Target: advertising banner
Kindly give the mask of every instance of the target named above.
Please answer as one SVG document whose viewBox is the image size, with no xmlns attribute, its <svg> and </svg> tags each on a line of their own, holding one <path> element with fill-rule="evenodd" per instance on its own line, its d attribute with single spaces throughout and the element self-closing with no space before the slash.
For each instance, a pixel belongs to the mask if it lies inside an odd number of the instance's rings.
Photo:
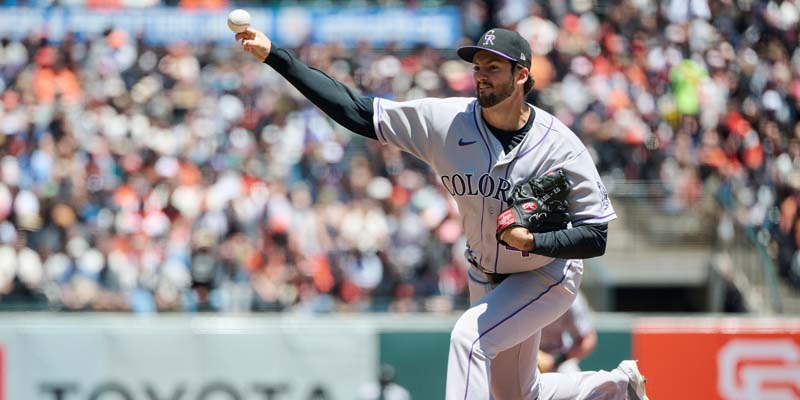
<svg viewBox="0 0 800 400">
<path fill-rule="evenodd" d="M 716 319 L 644 318 L 634 325 L 632 343 L 633 357 L 639 360 L 640 368 L 648 379 L 647 388 L 649 397 L 656 399 L 708 400 L 735 400 L 800 399 L 800 319 L 766 319 L 722 318 Z"/>
<path fill-rule="evenodd" d="M 462 33 L 460 10 L 454 7 L 420 8 L 413 9 L 386 7 L 329 8 L 305 7 L 287 7 L 267 8 L 253 7 L 248 9 L 252 17 L 252 26 L 264 32 L 283 47 L 295 47 L 303 43 L 321 43 L 338 42 L 351 46 L 359 42 L 367 42 L 379 47 L 391 42 L 402 48 L 409 48 L 420 43 L 439 48 L 450 48 L 456 46 Z M 69 31 L 81 38 L 96 36 L 107 29 L 120 29 L 151 44 L 164 44 L 182 41 L 192 43 L 211 42 L 234 45 L 234 34 L 227 28 L 226 19 L 229 10 L 188 10 L 166 7 L 137 9 L 99 10 L 53 6 L 45 8 L 13 7 L 0 8 L 0 37 L 22 38 L 32 34 L 41 34 L 58 43 Z"/>
<path fill-rule="evenodd" d="M 255 318 L 210 317 L 137 319 L 133 318 L 106 318 L 56 318 L 52 321 L 17 322 L 4 320 L 0 332 L 0 400 L 222 400 L 261 400 L 354 399 L 360 386 L 375 379 L 374 372 L 378 359 L 376 334 L 369 326 L 336 322 L 270 319 L 268 323 Z"/>
</svg>

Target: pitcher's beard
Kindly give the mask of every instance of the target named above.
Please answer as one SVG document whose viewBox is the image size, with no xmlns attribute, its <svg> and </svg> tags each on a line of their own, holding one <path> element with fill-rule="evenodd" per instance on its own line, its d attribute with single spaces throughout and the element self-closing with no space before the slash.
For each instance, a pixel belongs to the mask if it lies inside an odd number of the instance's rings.
<svg viewBox="0 0 800 400">
<path fill-rule="evenodd" d="M 478 92 L 477 97 L 479 104 L 484 108 L 489 108 L 497 104 L 502 101 L 495 93 L 489 94 L 481 94 L 481 92 Z"/>
<path fill-rule="evenodd" d="M 513 80 L 509 80 L 508 84 L 503 87 L 495 87 L 492 93 L 484 93 L 480 90 L 476 90 L 476 96 L 479 103 L 483 108 L 489 108 L 494 106 L 505 100 L 506 98 L 510 97 L 513 92 L 514 88 L 514 84 Z"/>
</svg>

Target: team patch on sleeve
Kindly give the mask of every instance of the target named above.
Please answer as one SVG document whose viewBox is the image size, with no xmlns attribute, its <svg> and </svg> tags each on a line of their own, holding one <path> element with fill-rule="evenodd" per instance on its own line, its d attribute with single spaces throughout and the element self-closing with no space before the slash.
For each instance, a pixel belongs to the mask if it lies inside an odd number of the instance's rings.
<svg viewBox="0 0 800 400">
<path fill-rule="evenodd" d="M 600 194 L 601 204 L 601 208 L 604 212 L 606 210 L 610 207 L 610 203 L 608 193 L 605 187 L 601 181 L 597 179 L 596 183 L 598 190 Z"/>
</svg>

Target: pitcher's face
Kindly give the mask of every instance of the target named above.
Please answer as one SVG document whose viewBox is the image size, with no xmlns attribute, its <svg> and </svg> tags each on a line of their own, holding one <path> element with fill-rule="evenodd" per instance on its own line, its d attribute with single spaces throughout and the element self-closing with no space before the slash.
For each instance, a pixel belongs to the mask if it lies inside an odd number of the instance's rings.
<svg viewBox="0 0 800 400">
<path fill-rule="evenodd" d="M 514 70 L 512 63 L 507 59 L 491 52 L 487 51 L 479 51 L 473 58 L 473 75 L 476 92 L 476 96 L 480 105 L 485 108 L 490 108 L 500 103 L 511 96 L 514 92 L 516 84 Z"/>
</svg>

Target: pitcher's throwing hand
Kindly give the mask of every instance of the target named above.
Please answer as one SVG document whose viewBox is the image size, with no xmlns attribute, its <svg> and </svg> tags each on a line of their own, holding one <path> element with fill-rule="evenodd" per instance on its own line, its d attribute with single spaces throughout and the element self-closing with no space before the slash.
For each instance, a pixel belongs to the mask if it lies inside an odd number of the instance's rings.
<svg viewBox="0 0 800 400">
<path fill-rule="evenodd" d="M 269 54 L 272 46 L 271 40 L 262 32 L 252 28 L 248 28 L 244 31 L 240 32 L 235 35 L 236 41 L 241 41 L 243 49 L 255 57 L 259 62 L 264 62 Z"/>
</svg>

